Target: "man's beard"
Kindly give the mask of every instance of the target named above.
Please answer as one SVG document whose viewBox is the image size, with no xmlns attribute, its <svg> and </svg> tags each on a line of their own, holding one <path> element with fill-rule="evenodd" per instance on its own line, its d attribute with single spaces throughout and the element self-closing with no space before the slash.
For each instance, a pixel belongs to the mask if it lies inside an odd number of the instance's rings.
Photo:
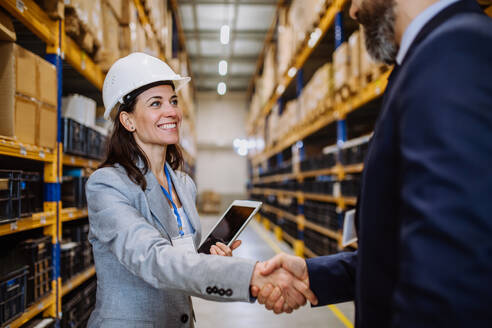
<svg viewBox="0 0 492 328">
<path fill-rule="evenodd" d="M 395 34 L 395 28 L 396 14 L 395 12 L 396 4 L 395 0 L 364 0 L 357 14 L 357 21 L 364 26 L 365 43 L 368 53 L 376 60 L 390 65 L 395 63 L 399 47 L 396 41 Z"/>
</svg>

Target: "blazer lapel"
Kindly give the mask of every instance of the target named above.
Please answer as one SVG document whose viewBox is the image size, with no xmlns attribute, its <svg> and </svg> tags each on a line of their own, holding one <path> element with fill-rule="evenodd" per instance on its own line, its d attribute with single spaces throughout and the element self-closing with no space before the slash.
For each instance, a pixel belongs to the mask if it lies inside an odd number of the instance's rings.
<svg viewBox="0 0 492 328">
<path fill-rule="evenodd" d="M 145 193 L 148 200 L 149 207 L 152 214 L 155 220 L 157 220 L 156 225 L 158 229 L 168 235 L 170 240 L 177 235 L 178 229 L 177 223 L 174 217 L 174 215 L 157 180 L 151 171 L 149 170 L 145 176 L 147 183 L 147 187 Z"/>
<path fill-rule="evenodd" d="M 169 170 L 172 182 L 177 194 L 186 213 L 195 231 L 194 240 L 195 245 L 197 248 L 201 241 L 201 228 L 198 214 L 196 210 L 196 207 L 189 192 L 183 185 L 181 179 L 179 179 L 167 162 L 166 164 L 168 170 Z"/>
</svg>

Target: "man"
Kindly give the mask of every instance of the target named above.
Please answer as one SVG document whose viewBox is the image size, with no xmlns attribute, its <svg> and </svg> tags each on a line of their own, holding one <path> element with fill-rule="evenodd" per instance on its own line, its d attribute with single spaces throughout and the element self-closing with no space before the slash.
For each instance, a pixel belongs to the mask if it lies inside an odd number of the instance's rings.
<svg viewBox="0 0 492 328">
<path fill-rule="evenodd" d="M 359 251 L 304 260 L 283 254 L 268 261 L 263 274 L 268 274 L 281 266 L 309 283 L 321 305 L 356 300 L 356 327 L 490 327 L 492 323 L 492 140 L 492 20 L 483 14 L 475 0 L 353 0 L 350 14 L 364 26 L 368 51 L 378 60 L 395 64 L 384 98 L 381 111 L 366 160 L 358 206 Z M 258 299 L 270 309 L 281 311 L 280 289 L 261 289 Z"/>
</svg>

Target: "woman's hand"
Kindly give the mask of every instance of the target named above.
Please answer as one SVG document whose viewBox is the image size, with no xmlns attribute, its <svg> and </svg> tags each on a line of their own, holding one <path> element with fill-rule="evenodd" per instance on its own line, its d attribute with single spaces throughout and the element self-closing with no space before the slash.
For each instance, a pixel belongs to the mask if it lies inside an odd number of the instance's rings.
<svg viewBox="0 0 492 328">
<path fill-rule="evenodd" d="M 222 243 L 218 242 L 214 245 L 211 246 L 210 253 L 211 255 L 228 256 L 232 256 L 232 251 L 238 248 L 241 244 L 241 240 L 237 240 L 229 247 Z"/>
</svg>

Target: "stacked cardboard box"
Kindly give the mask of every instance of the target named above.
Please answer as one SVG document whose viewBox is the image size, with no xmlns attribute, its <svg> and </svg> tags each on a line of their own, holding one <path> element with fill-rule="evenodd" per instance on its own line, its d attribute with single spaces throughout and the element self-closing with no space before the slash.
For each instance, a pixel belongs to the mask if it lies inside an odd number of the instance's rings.
<svg viewBox="0 0 492 328">
<path fill-rule="evenodd" d="M 360 87 L 361 75 L 361 46 L 360 31 L 355 31 L 349 38 L 348 43 L 349 47 L 350 59 L 350 70 L 348 84 L 352 92 L 358 91 Z"/>
<path fill-rule="evenodd" d="M 68 35 L 74 39 L 84 51 L 91 55 L 95 54 L 104 41 L 103 38 L 102 27 L 103 27 L 101 7 L 101 0 L 88 1 L 80 0 L 65 0 L 64 4 L 65 14 L 65 30 Z"/>
<path fill-rule="evenodd" d="M 57 76 L 55 66 L 51 64 L 34 54 L 11 42 L 0 42 L 0 104 L 0 135 L 15 138 L 24 143 L 45 147 L 54 148 L 56 144 L 57 118 L 56 108 L 58 95 L 57 90 Z"/>
<path fill-rule="evenodd" d="M 265 137 L 268 148 L 272 146 L 277 142 L 278 138 L 278 130 L 279 114 L 279 110 L 278 105 L 275 105 L 272 109 L 269 116 L 268 116 L 266 133 Z"/>
<path fill-rule="evenodd" d="M 313 29 L 315 24 L 318 20 L 327 3 L 332 1 L 322 0 L 293 0 L 288 15 L 289 22 L 295 32 L 294 39 L 294 43 L 297 51 L 306 38 Z"/>
<path fill-rule="evenodd" d="M 119 26 L 119 22 L 115 13 L 108 1 L 102 1 L 101 7 L 102 9 L 102 16 L 103 30 L 102 28 L 103 40 L 102 45 L 95 58 L 99 65 L 103 71 L 107 71 L 111 66 L 120 56 L 120 49 L 119 34 L 120 30 Z"/>
<path fill-rule="evenodd" d="M 273 93 L 275 88 L 277 84 L 277 65 L 275 59 L 276 52 L 276 48 L 274 44 L 273 44 L 268 47 L 266 51 L 264 64 L 262 76 L 263 80 L 264 98 L 269 99 Z"/>
<path fill-rule="evenodd" d="M 277 34 L 278 41 L 277 42 L 278 47 L 277 50 L 277 63 L 278 67 L 277 72 L 277 79 L 279 82 L 286 73 L 291 63 L 292 58 L 295 53 L 294 34 L 291 26 L 288 21 L 288 7 L 281 7 L 279 11 Z"/>
<path fill-rule="evenodd" d="M 333 66 L 331 63 L 327 63 L 319 68 L 303 89 L 299 100 L 300 104 L 300 122 L 312 122 L 320 115 L 330 108 L 331 108 L 334 90 L 333 81 Z"/>
<path fill-rule="evenodd" d="M 334 78 L 334 86 L 335 92 L 339 92 L 343 87 L 348 85 L 350 74 L 351 63 L 348 43 L 345 42 L 336 49 L 333 54 Z"/>
</svg>

